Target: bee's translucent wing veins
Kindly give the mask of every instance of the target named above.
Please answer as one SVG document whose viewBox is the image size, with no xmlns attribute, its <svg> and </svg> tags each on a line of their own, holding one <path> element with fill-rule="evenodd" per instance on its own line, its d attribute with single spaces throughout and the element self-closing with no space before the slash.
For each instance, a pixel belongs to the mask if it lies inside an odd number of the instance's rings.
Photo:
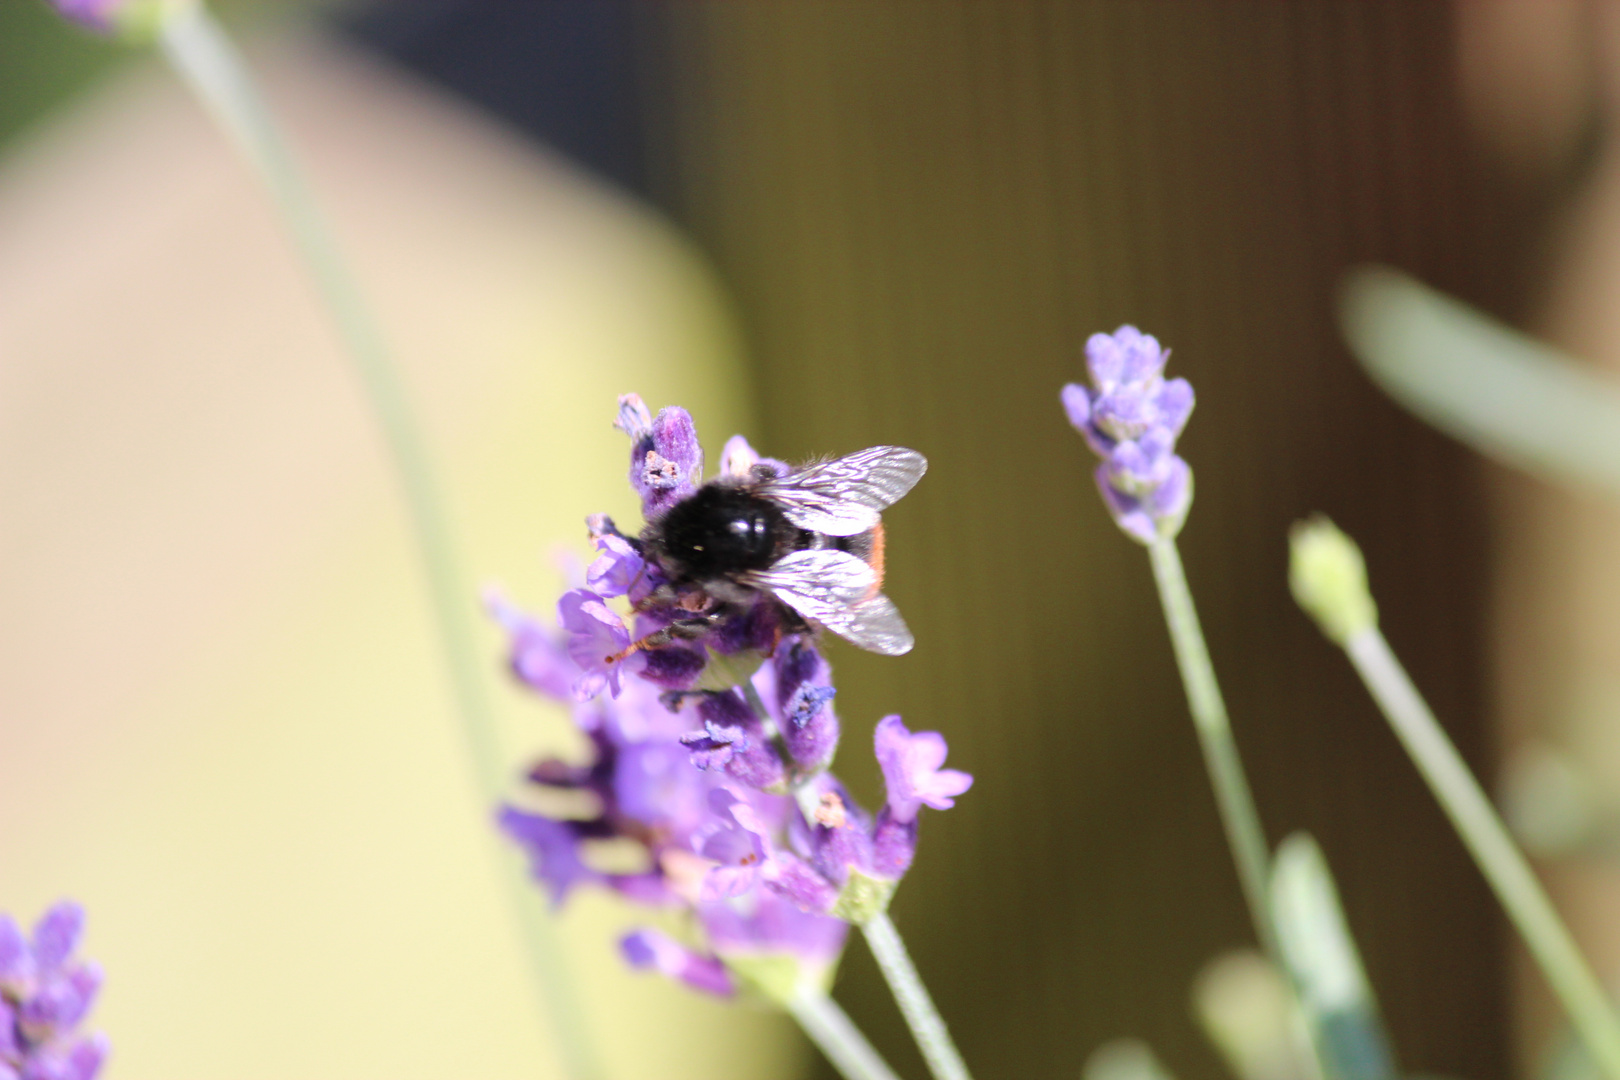
<svg viewBox="0 0 1620 1080">
<path fill-rule="evenodd" d="M 811 549 L 794 552 L 779 560 L 768 569 L 744 575 L 743 581 L 750 586 L 765 589 L 806 617 L 824 623 L 859 604 L 873 593 L 876 583 L 875 571 L 866 563 L 852 554 L 832 549 Z"/>
<path fill-rule="evenodd" d="M 887 655 L 900 655 L 912 649 L 913 638 L 896 608 L 883 594 L 874 592 L 877 577 L 870 566 L 854 555 L 831 549 L 815 549 L 796 552 L 781 559 L 768 570 L 747 575 L 746 583 L 769 591 L 800 614 L 823 625 L 861 647 Z"/>
<path fill-rule="evenodd" d="M 820 621 L 829 629 L 864 649 L 885 655 L 901 655 L 910 651 L 914 644 L 914 638 L 895 605 L 883 594 L 877 593 L 851 608 L 838 612 Z"/>
<path fill-rule="evenodd" d="M 791 522 L 801 528 L 836 536 L 851 536 L 867 531 L 878 523 L 880 512 L 907 494 L 927 470 L 927 460 L 916 451 L 900 447 L 875 446 L 833 461 L 812 465 L 786 477 L 769 482 L 760 491 L 778 504 Z"/>
</svg>

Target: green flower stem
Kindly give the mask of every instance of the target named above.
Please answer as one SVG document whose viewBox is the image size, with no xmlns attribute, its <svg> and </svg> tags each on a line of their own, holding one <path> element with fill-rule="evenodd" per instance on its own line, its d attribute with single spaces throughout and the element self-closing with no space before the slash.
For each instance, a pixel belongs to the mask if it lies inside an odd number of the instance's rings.
<svg viewBox="0 0 1620 1080">
<path fill-rule="evenodd" d="M 898 1080 L 897 1076 L 833 999 L 823 992 L 802 990 L 787 1002 L 787 1009 L 810 1039 L 846 1080 Z"/>
<path fill-rule="evenodd" d="M 861 926 L 867 942 L 906 1020 L 935 1080 L 971 1080 L 967 1066 L 951 1038 L 944 1021 L 927 991 L 896 928 L 886 912 L 880 911 Z"/>
<path fill-rule="evenodd" d="M 908 953 L 898 932 L 885 912 L 880 910 L 860 925 L 868 943 L 931 1071 L 936 1080 L 971 1080 L 968 1070 Z M 750 679 L 739 684 L 747 701 L 764 726 L 785 762 L 791 764 L 782 736 Z M 818 807 L 813 777 L 802 777 L 792 785 L 790 791 L 804 819 L 812 829 L 817 825 L 816 812 Z"/>
<path fill-rule="evenodd" d="M 495 805 L 502 791 L 504 774 L 494 714 L 484 681 L 484 665 L 469 621 L 472 594 L 460 569 L 451 527 L 419 428 L 382 336 L 343 261 L 303 179 L 233 44 L 202 3 L 176 5 L 162 22 L 159 39 L 165 57 L 236 146 L 265 187 L 333 321 L 373 408 L 398 480 L 420 560 L 454 698 L 484 807 Z M 552 925 L 533 899 L 515 860 L 500 861 L 527 943 L 568 1075 L 580 1080 L 602 1075 L 585 1038 L 586 1027 Z"/>
<path fill-rule="evenodd" d="M 1598 1065 L 1611 1080 L 1620 1080 L 1620 1023 L 1606 995 L 1499 816 L 1375 625 L 1358 630 L 1345 642 L 1346 653 L 1487 878 Z"/>
<path fill-rule="evenodd" d="M 1160 539 L 1149 546 L 1152 566 L 1179 669 L 1224 826 L 1260 945 L 1279 969 L 1285 971 L 1269 903 L 1269 849 L 1245 775 L 1174 539 Z"/>
</svg>

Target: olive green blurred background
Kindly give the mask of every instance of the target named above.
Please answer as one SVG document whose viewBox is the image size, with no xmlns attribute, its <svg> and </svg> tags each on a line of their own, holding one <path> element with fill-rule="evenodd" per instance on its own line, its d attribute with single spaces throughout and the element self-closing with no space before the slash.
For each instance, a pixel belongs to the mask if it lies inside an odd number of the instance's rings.
<svg viewBox="0 0 1620 1080">
<path fill-rule="evenodd" d="M 1173 348 L 1172 372 L 1193 380 L 1200 402 L 1183 443 L 1199 492 L 1181 546 L 1257 797 L 1273 838 L 1307 827 L 1323 842 L 1406 1069 L 1491 1080 L 1509 1075 L 1506 962 L 1497 911 L 1449 829 L 1343 663 L 1294 609 L 1284 583 L 1284 535 L 1294 518 L 1326 510 L 1365 546 L 1389 637 L 1472 762 L 1488 773 L 1485 603 L 1489 534 L 1481 469 L 1465 454 L 1386 403 L 1355 370 L 1333 330 L 1334 285 L 1348 265 L 1386 260 L 1499 313 L 1522 310 L 1547 193 L 1509 184 L 1472 148 L 1457 99 L 1450 9 L 1439 2 L 853 2 L 622 4 L 634 41 L 643 192 L 694 239 L 727 289 L 748 365 L 666 367 L 655 326 L 620 371 L 658 377 L 662 404 L 715 397 L 708 414 L 745 427 L 764 451 L 790 459 L 892 441 L 922 449 L 932 464 L 925 482 L 890 514 L 890 591 L 918 634 L 915 653 L 892 661 L 833 645 L 847 735 L 839 767 L 862 796 L 878 797 L 868 733 L 885 712 L 947 734 L 953 764 L 978 778 L 955 810 L 926 819 L 918 862 L 895 901 L 895 919 L 979 1076 L 1074 1077 L 1095 1045 L 1118 1034 L 1144 1036 L 1183 1077 L 1220 1075 L 1189 1014 L 1190 981 L 1205 960 L 1250 936 L 1142 553 L 1106 520 L 1090 480 L 1091 459 L 1058 408 L 1057 388 L 1080 376 L 1087 335 L 1132 321 Z M 55 26 L 31 0 L 0 0 L 0 137 L 16 137 L 123 55 Z M 922 1069 L 862 945 L 852 945 L 836 994 L 905 1075 Z M 616 964 L 606 935 L 574 947 L 585 963 Z M 603 1035 L 645 1020 L 606 1013 L 593 1021 Z M 529 498 L 557 501 L 550 474 L 535 477 Z M 561 407 L 594 419 L 604 403 L 570 399 Z M 546 508 L 563 522 L 599 505 Z"/>
</svg>

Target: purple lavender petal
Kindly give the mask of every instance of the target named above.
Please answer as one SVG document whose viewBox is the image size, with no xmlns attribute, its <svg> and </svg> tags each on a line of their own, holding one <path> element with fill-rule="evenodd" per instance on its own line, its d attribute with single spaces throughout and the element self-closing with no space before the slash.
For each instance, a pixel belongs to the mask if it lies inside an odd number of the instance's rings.
<svg viewBox="0 0 1620 1080">
<path fill-rule="evenodd" d="M 552 631 L 511 603 L 496 590 L 486 590 L 484 597 L 486 611 L 507 633 L 509 640 L 509 663 L 512 671 L 522 682 L 539 692 L 560 701 L 573 699 L 572 685 L 578 673 L 577 667 Z"/>
<path fill-rule="evenodd" d="M 957 770 L 941 769 L 948 752 L 944 737 L 936 732 L 911 733 L 898 716 L 892 715 L 881 719 L 874 733 L 875 751 L 883 773 L 888 794 L 888 808 L 893 819 L 903 824 L 914 820 L 918 809 L 924 805 L 943 810 L 954 806 L 954 797 L 965 792 L 972 785 L 972 776 Z"/>
<path fill-rule="evenodd" d="M 612 789 L 617 813 L 648 826 L 666 828 L 673 832 L 687 833 L 696 828 L 708 815 L 707 791 L 708 783 L 700 773 L 693 769 L 688 750 L 677 742 L 649 741 L 624 747 L 612 778 Z"/>
<path fill-rule="evenodd" d="M 692 764 L 701 769 L 722 771 L 749 787 L 762 790 L 777 786 L 785 780 L 785 771 L 782 761 L 766 736 L 760 719 L 756 717 L 739 691 L 733 690 L 705 695 L 698 707 L 698 713 L 705 725 L 704 731 L 682 735 L 680 742 L 692 752 Z"/>
<path fill-rule="evenodd" d="M 699 917 L 711 944 L 720 955 L 785 954 L 793 956 L 811 969 L 824 969 L 838 959 L 847 938 L 848 923 L 806 910 L 783 894 L 762 890 L 752 897 L 753 903 L 740 910 L 736 904 L 704 904 L 699 907 Z"/>
<path fill-rule="evenodd" d="M 71 955 L 83 930 L 85 915 L 82 906 L 72 901 L 65 900 L 57 903 L 44 914 L 34 928 L 32 950 L 35 963 L 41 975 L 54 971 Z"/>
<path fill-rule="evenodd" d="M 839 885 L 829 880 L 807 862 L 790 852 L 775 852 L 772 870 L 765 880 L 769 889 L 780 895 L 804 912 L 821 915 L 830 911 L 838 899 Z"/>
<path fill-rule="evenodd" d="M 578 833 L 572 824 L 521 811 L 507 805 L 498 812 L 497 821 L 502 831 L 521 846 L 530 856 L 532 876 L 546 885 L 551 896 L 554 909 L 561 906 L 571 890 L 579 884 L 599 881 L 602 876 L 582 863 L 580 855 L 580 842 Z"/>
<path fill-rule="evenodd" d="M 1191 414 L 1195 403 L 1194 391 L 1189 382 L 1182 377 L 1163 382 L 1156 399 L 1155 404 L 1159 414 L 1159 425 L 1169 433 L 1172 439 L 1179 436 Z"/>
<path fill-rule="evenodd" d="M 646 662 L 642 653 L 634 653 L 618 661 L 610 659 L 630 646 L 630 634 L 619 615 L 607 607 L 600 596 L 588 590 L 576 589 L 565 593 L 558 601 L 559 624 L 569 633 L 568 652 L 581 671 L 572 684 L 572 696 L 579 701 L 589 700 L 608 688 L 614 698 L 621 692 L 620 675 L 627 667 L 638 671 Z"/>
<path fill-rule="evenodd" d="M 646 563 L 640 552 L 621 536 L 605 534 L 596 538 L 599 555 L 588 567 L 586 573 L 586 587 L 605 599 L 626 595 L 639 581 L 646 569 Z"/>
<path fill-rule="evenodd" d="M 716 958 L 703 956 L 680 944 L 657 930 L 641 929 L 626 935 L 621 941 L 621 951 L 628 963 L 637 970 L 655 970 L 701 991 L 720 996 L 730 996 L 735 993 L 735 984 L 725 966 Z"/>
</svg>

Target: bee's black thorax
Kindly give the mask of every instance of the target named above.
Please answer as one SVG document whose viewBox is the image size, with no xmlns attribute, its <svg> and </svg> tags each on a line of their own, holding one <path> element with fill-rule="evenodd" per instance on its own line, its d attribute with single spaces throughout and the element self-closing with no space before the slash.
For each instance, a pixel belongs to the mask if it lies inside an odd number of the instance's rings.
<svg viewBox="0 0 1620 1080">
<path fill-rule="evenodd" d="M 672 507 L 644 536 L 654 550 L 664 570 L 674 581 L 704 582 L 769 568 L 778 558 L 802 545 L 799 539 L 801 533 L 771 501 L 740 486 L 712 482 L 701 487 L 691 496 Z"/>
</svg>

